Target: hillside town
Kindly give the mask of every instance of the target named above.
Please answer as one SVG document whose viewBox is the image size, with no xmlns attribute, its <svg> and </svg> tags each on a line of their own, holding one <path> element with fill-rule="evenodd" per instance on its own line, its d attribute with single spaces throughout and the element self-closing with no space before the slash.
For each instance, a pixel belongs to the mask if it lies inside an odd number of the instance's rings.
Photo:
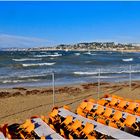
<svg viewBox="0 0 140 140">
<path fill-rule="evenodd" d="M 52 46 L 47 47 L 45 46 L 29 48 L 7 48 L 2 50 L 9 51 L 43 51 L 54 50 L 58 50 L 75 51 L 140 51 L 140 44 L 134 43 L 128 43 L 124 44 L 112 42 L 88 42 L 90 43 L 86 42 L 82 42 L 84 43 L 70 44 L 62 44 L 55 46 L 52 47 Z"/>
</svg>

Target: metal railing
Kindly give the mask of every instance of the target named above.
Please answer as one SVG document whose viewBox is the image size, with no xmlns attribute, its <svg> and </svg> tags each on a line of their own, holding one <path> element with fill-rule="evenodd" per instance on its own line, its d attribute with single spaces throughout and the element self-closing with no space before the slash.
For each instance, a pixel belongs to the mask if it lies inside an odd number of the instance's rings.
<svg viewBox="0 0 140 140">
<path fill-rule="evenodd" d="M 99 68 L 98 73 L 98 85 L 97 90 L 98 100 L 100 98 L 101 86 L 101 78 L 102 80 L 101 76 L 102 72 L 101 74 L 101 68 Z M 132 65 L 129 65 L 128 79 L 129 83 L 129 90 L 132 91 Z"/>
<path fill-rule="evenodd" d="M 97 92 L 98 100 L 100 98 L 101 88 L 101 81 L 102 77 L 101 79 L 102 72 L 101 74 L 101 69 L 100 67 L 98 71 L 98 75 L 97 82 L 98 80 L 97 88 Z M 53 72 L 51 73 L 52 77 L 52 82 L 53 96 L 53 106 L 55 106 L 55 73 Z M 129 90 L 132 91 L 132 65 L 129 65 L 128 79 L 129 83 Z"/>
</svg>

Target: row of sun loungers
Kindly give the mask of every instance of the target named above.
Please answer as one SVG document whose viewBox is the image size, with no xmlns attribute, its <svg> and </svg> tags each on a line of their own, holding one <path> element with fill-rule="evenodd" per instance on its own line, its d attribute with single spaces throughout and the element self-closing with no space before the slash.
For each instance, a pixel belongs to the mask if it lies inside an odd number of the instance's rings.
<svg viewBox="0 0 140 140">
<path fill-rule="evenodd" d="M 87 119 L 73 113 L 68 110 L 67 110 L 63 108 L 58 108 L 60 109 L 54 109 L 50 115 L 49 120 L 49 122 L 48 122 L 51 128 L 52 128 L 58 133 L 66 139 L 106 139 L 113 138 L 112 136 L 108 135 L 102 133 L 96 129 L 94 128 L 97 128 L 97 124 L 91 123 L 90 120 Z"/>
<path fill-rule="evenodd" d="M 75 118 L 76 121 L 77 119 L 81 121 L 85 124 L 88 122 L 89 123 L 93 124 L 94 126 L 94 130 L 98 132 L 98 133 L 106 136 L 106 138 L 110 139 L 108 138 L 114 139 L 112 138 L 119 139 L 127 139 L 125 138 L 132 139 L 138 139 L 139 137 L 133 135 L 128 133 L 112 127 L 108 126 L 105 125 L 90 119 L 84 117 L 80 115 L 74 113 L 70 111 L 63 108 L 59 108 L 59 112 L 60 110 L 59 114 L 64 117 L 69 116 L 67 115 L 72 116 Z"/>
<path fill-rule="evenodd" d="M 17 124 L 17 123 L 7 126 L 9 125 L 4 125 L 2 128 L 1 126 L 0 139 L 43 139 L 41 140 L 48 139 L 63 139 L 63 137 L 57 133 L 48 125 L 46 121 L 47 121 L 45 116 L 41 117 L 34 117 L 30 119 L 28 119 L 22 124 Z"/>
<path fill-rule="evenodd" d="M 120 105 L 119 108 L 117 105 L 111 106 L 110 105 L 111 102 L 114 101 L 114 98 L 110 98 L 112 99 L 108 101 L 108 99 L 102 99 L 97 101 L 91 100 L 82 102 L 78 108 L 77 109 L 77 114 L 79 114 L 80 115 L 96 121 L 103 124 L 119 129 L 123 131 L 126 131 L 134 135 L 139 136 L 140 136 L 140 116 L 134 115 L 129 112 L 130 113 L 124 112 L 127 110 L 125 109 L 121 111 L 125 105 L 125 103 L 120 109 Z M 103 103 L 104 101 L 104 105 Z"/>
<path fill-rule="evenodd" d="M 54 107 L 48 116 L 34 116 L 27 120 L 21 124 L 15 123 L 11 125 L 6 124 L 0 127 L 0 139 L 43 139 L 41 140 L 48 139 L 127 139 L 140 139 L 140 119 L 139 110 L 140 102 L 138 101 L 127 100 L 117 96 L 113 95 L 114 96 L 106 96 L 101 99 L 97 100 L 93 99 L 85 100 L 78 106 L 75 113 L 70 111 L 70 109 L 67 105 L 62 108 Z"/>
<path fill-rule="evenodd" d="M 133 101 L 129 99 L 125 99 L 121 97 L 113 95 L 114 96 L 112 96 L 105 98 L 101 99 L 103 100 L 98 100 L 98 101 L 97 103 L 101 105 L 109 107 L 122 111 L 130 113 L 135 115 L 140 116 L 140 100 L 137 100 Z"/>
</svg>

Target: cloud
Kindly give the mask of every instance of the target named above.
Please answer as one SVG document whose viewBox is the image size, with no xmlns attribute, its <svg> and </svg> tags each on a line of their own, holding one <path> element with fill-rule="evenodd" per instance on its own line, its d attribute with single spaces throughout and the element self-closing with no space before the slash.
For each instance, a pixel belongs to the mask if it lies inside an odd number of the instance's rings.
<svg viewBox="0 0 140 140">
<path fill-rule="evenodd" d="M 46 39 L 37 38 L 33 37 L 29 37 L 19 36 L 4 34 L 0 34 L 0 48 L 12 48 L 10 47 L 19 48 L 23 48 L 27 47 L 25 48 L 34 47 L 45 46 L 49 45 L 49 41 Z"/>
</svg>

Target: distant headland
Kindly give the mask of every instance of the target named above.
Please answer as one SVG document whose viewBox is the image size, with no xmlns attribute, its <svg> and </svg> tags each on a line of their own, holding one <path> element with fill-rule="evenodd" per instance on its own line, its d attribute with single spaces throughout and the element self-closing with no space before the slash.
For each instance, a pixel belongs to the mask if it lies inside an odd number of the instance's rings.
<svg viewBox="0 0 140 140">
<path fill-rule="evenodd" d="M 50 47 L 43 46 L 39 47 L 27 48 L 5 48 L 0 50 L 9 51 L 47 51 L 51 50 L 50 51 L 56 50 L 73 51 L 116 51 L 133 52 L 140 52 L 140 44 L 136 43 L 127 43 L 121 44 L 123 43 L 107 42 L 82 42 L 84 43 L 70 44 L 62 44 L 55 46 L 52 47 L 48 46 Z"/>
</svg>

